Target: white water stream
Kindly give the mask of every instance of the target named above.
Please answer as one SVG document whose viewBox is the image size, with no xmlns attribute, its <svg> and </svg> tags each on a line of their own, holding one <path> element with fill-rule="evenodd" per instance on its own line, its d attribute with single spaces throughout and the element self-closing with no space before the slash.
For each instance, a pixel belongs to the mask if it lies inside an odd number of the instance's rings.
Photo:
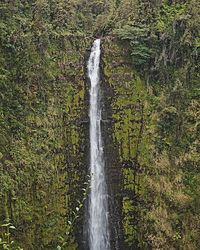
<svg viewBox="0 0 200 250">
<path fill-rule="evenodd" d="M 90 90 L 90 113 L 89 111 L 90 118 L 90 164 L 91 186 L 90 192 L 89 213 L 89 246 L 90 250 L 110 250 L 110 245 L 108 221 L 108 211 L 107 190 L 105 178 L 105 165 L 103 147 L 101 128 L 101 116 L 100 93 L 100 56 L 101 52 L 100 43 L 100 38 L 94 41 L 88 63 L 88 73 L 91 85 Z"/>
</svg>

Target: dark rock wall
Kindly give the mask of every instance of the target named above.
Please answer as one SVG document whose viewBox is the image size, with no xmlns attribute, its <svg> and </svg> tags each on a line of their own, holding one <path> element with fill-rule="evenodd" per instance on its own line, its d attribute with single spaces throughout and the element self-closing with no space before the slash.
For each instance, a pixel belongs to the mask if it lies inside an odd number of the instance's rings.
<svg viewBox="0 0 200 250">
<path fill-rule="evenodd" d="M 129 51 L 125 45 L 111 37 L 104 37 L 102 41 L 101 72 L 102 110 L 102 122 L 106 167 L 106 178 L 108 186 L 109 202 L 109 215 L 112 249 L 120 249 L 124 250 L 135 249 L 147 250 L 152 249 L 197 249 L 198 242 L 191 239 L 197 239 L 198 215 L 194 210 L 198 202 L 196 194 L 193 189 L 193 184 L 198 186 L 197 162 L 197 133 L 198 101 L 191 97 L 193 93 L 183 87 L 187 78 L 184 69 L 177 69 L 177 75 L 172 75 L 175 79 L 172 87 L 159 83 L 150 83 L 146 84 L 145 77 L 136 71 L 130 61 Z M 17 229 L 11 233 L 11 237 L 25 249 L 54 249 L 59 245 L 66 249 L 88 249 L 87 238 L 87 204 L 89 161 L 89 86 L 86 65 L 91 45 L 91 41 L 85 38 L 73 39 L 67 38 L 52 42 L 49 52 L 52 57 L 56 54 L 58 58 L 50 64 L 54 74 L 54 79 L 49 75 L 36 81 L 34 75 L 29 84 L 20 86 L 27 99 L 22 101 L 24 106 L 22 126 L 14 132 L 6 130 L 10 137 L 6 142 L 6 153 L 2 152 L 0 165 L 2 174 L 0 180 L 2 184 L 2 191 L 0 212 L 2 223 L 10 220 Z M 1 237 L 5 238 L 5 228 L 1 227 Z M 198 81 L 194 77 L 194 85 Z"/>
<path fill-rule="evenodd" d="M 103 44 L 103 72 L 105 85 L 108 89 L 103 92 L 109 104 L 109 112 L 107 133 L 110 133 L 110 147 L 106 153 L 110 161 L 108 181 L 111 192 L 111 230 L 113 234 L 114 249 L 133 249 L 133 246 L 136 246 L 138 238 L 137 226 L 140 215 L 139 206 L 142 189 L 142 177 L 139 160 L 139 147 L 141 146 L 144 123 L 144 100 L 146 93 L 145 87 L 137 74 L 130 66 L 126 57 L 126 50 L 122 49 L 118 43 L 109 39 L 104 39 Z"/>
</svg>

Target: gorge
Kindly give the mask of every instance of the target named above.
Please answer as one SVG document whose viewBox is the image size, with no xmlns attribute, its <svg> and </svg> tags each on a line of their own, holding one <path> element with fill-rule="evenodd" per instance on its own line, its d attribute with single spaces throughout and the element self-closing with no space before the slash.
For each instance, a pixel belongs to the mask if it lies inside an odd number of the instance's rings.
<svg viewBox="0 0 200 250">
<path fill-rule="evenodd" d="M 200 9 L 198 0 L 149 1 L 143 0 L 35 0 L 31 1 L 23 0 L 10 1 L 4 0 L 0 3 L 0 205 L 0 249 L 13 250 L 101 250 L 180 250 L 200 250 L 199 227 L 200 216 L 199 121 L 199 93 Z"/>
</svg>

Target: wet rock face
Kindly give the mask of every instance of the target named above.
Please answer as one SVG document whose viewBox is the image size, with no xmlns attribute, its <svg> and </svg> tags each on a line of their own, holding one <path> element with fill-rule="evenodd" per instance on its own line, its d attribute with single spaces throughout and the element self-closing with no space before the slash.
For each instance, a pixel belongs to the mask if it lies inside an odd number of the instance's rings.
<svg viewBox="0 0 200 250">
<path fill-rule="evenodd" d="M 128 64 L 126 59 L 123 53 L 125 53 L 115 41 L 108 40 L 104 40 L 102 44 L 101 67 L 101 95 L 102 117 L 102 133 L 104 145 L 104 150 L 106 166 L 106 179 L 108 187 L 109 199 L 109 219 L 111 238 L 111 249 L 132 249 L 133 245 L 135 246 L 137 242 L 137 225 L 139 218 L 138 206 L 140 199 L 141 172 L 138 158 L 139 146 L 141 141 L 143 126 L 143 115 L 144 106 L 143 102 L 145 90 L 138 76 Z M 88 243 L 78 245 L 82 249 L 88 249 Z"/>
<path fill-rule="evenodd" d="M 140 181 L 139 175 L 138 150 L 142 128 L 143 104 L 139 101 L 142 97 L 143 87 L 139 79 L 127 63 L 126 59 L 122 53 L 125 53 L 115 41 L 108 40 L 104 40 L 102 45 L 101 68 L 101 94 L 102 116 L 102 134 L 103 138 L 106 167 L 106 180 L 108 185 L 109 199 L 109 219 L 111 238 L 111 249 L 127 249 L 133 246 L 135 237 L 137 240 L 136 231 L 136 226 L 139 216 L 137 209 L 137 204 L 139 199 Z M 88 56 L 90 52 L 88 49 L 85 58 L 85 70 L 84 103 L 75 104 L 72 98 L 69 106 L 71 115 L 68 123 L 66 127 L 67 135 L 67 160 L 68 164 L 67 171 L 70 183 L 68 192 L 70 196 L 69 205 L 72 210 L 72 214 L 67 215 L 69 219 L 73 217 L 73 210 L 75 209 L 77 200 L 81 198 L 80 191 L 87 174 L 89 173 L 89 121 L 88 117 L 89 105 L 89 84 L 86 67 Z M 86 200 L 85 205 L 85 211 L 82 211 L 80 218 L 76 222 L 74 233 L 76 240 L 80 249 L 88 249 L 87 234 L 87 230 L 84 218 L 87 220 L 86 210 L 88 209 Z M 81 94 L 77 88 L 76 94 Z M 77 86 L 72 86 L 73 91 Z M 84 109 L 80 106 L 83 105 Z"/>
<path fill-rule="evenodd" d="M 120 46 L 115 41 L 105 40 L 102 46 L 103 52 L 101 60 L 101 76 L 102 130 L 106 163 L 106 173 L 109 192 L 109 217 L 111 236 L 111 245 L 112 249 L 125 249 L 131 248 L 136 237 L 136 228 L 139 216 L 137 209 L 137 205 L 139 200 L 140 180 L 139 176 L 140 170 L 139 164 L 137 160 L 138 150 L 142 127 L 143 105 L 141 103 L 143 87 L 139 79 L 127 63 Z M 69 60 L 76 66 L 71 72 L 71 63 L 65 70 L 67 77 L 67 84 L 64 95 L 62 100 L 65 105 L 65 112 L 63 116 L 63 124 L 65 144 L 65 167 L 66 171 L 65 176 L 60 185 L 64 185 L 66 202 L 64 219 L 65 223 L 74 219 L 74 212 L 78 205 L 78 201 L 82 201 L 84 184 L 89 172 L 89 120 L 88 116 L 89 106 L 89 82 L 87 76 L 86 64 L 90 51 L 88 50 L 84 58 L 84 47 L 80 52 L 74 53 L 73 46 L 68 53 Z M 88 243 L 86 240 L 87 229 L 84 220 L 87 207 L 87 202 L 84 203 L 85 209 L 80 211 L 74 225 L 74 229 L 68 240 L 71 248 L 88 249 Z M 64 233 L 68 225 L 64 224 L 62 233 Z"/>
<path fill-rule="evenodd" d="M 139 152 L 142 141 L 143 128 L 144 128 L 145 89 L 139 77 L 129 65 L 125 55 L 126 51 L 121 49 L 120 45 L 115 41 L 104 39 L 102 47 L 102 78 L 101 76 L 103 116 L 102 124 L 105 148 L 107 179 L 109 190 L 109 209 L 112 249 L 132 249 L 137 246 L 138 232 L 139 208 L 141 192 L 142 178 L 142 173 L 140 165 Z"/>
<path fill-rule="evenodd" d="M 122 201 L 120 193 L 122 188 L 121 183 L 121 171 L 119 163 L 119 156 L 117 147 L 114 143 L 112 135 L 113 133 L 113 123 L 114 123 L 112 115 L 111 100 L 114 94 L 112 88 L 110 87 L 104 74 L 104 62 L 103 60 L 104 54 L 103 52 L 101 63 L 101 75 L 102 105 L 102 124 L 104 147 L 105 159 L 106 179 L 108 187 L 108 191 L 109 199 L 108 198 L 109 206 L 109 220 L 110 228 L 109 226 L 111 237 L 111 249 L 122 249 L 121 247 L 123 239 L 122 226 L 121 222 L 122 220 L 121 208 L 122 206 Z"/>
</svg>

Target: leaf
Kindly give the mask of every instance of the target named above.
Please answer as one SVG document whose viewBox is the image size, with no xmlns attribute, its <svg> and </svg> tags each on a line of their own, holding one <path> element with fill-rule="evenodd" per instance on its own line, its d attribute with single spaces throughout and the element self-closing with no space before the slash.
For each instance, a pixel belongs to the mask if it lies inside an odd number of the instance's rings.
<svg viewBox="0 0 200 250">
<path fill-rule="evenodd" d="M 7 224 L 2 224 L 1 227 L 7 227 L 12 224 L 10 223 L 5 223 Z"/>
</svg>

